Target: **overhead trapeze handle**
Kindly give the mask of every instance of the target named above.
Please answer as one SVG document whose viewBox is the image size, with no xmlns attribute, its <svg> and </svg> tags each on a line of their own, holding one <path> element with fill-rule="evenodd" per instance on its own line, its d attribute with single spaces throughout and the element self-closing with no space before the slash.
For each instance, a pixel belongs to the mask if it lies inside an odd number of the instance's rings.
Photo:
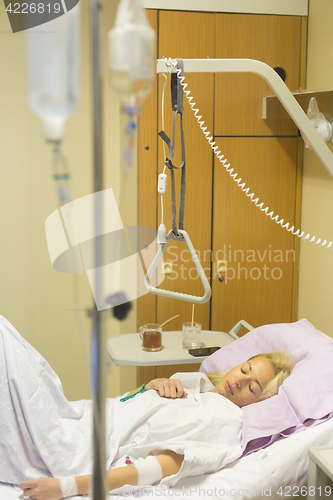
<svg viewBox="0 0 333 500">
<path fill-rule="evenodd" d="M 145 277 L 145 285 L 149 292 L 158 295 L 181 300 L 197 303 L 205 303 L 211 298 L 211 288 L 196 252 L 189 236 L 186 231 L 178 229 L 178 234 L 181 235 L 181 238 L 175 236 L 172 230 L 167 234 L 167 243 L 161 245 Z M 159 288 L 153 287 L 150 280 L 170 240 L 183 241 L 187 244 L 192 260 L 198 272 L 199 277 L 204 288 L 204 295 L 200 297 L 173 291 L 165 290 Z"/>
</svg>

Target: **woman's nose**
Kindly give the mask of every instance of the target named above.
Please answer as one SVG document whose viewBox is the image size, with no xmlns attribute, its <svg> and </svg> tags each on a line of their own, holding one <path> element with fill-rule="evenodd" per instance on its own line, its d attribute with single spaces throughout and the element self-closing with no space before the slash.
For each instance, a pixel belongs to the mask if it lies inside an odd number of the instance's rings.
<svg viewBox="0 0 333 500">
<path fill-rule="evenodd" d="M 242 374 L 242 376 L 241 377 L 237 377 L 235 378 L 236 386 L 239 388 L 243 388 L 241 387 L 249 381 L 249 376 L 246 374 Z"/>
</svg>

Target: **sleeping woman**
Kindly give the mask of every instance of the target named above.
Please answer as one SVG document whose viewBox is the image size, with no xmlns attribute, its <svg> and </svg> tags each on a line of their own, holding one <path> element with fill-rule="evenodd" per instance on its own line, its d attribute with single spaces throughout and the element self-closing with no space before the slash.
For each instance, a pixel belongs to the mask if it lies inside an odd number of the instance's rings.
<svg viewBox="0 0 333 500">
<path fill-rule="evenodd" d="M 126 485 L 138 486 L 151 485 L 159 481 L 166 486 L 173 486 L 180 478 L 214 472 L 240 457 L 242 453 L 241 436 L 243 414 L 241 407 L 256 403 L 277 394 L 279 387 L 292 370 L 292 361 L 282 352 L 257 354 L 226 373 L 177 373 L 169 379 L 154 379 L 135 390 L 122 399 L 112 400 L 113 428 L 108 443 L 113 450 L 108 459 L 106 476 L 109 490 L 114 490 Z M 67 496 L 90 493 L 91 475 L 67 475 L 67 477 L 54 478 L 46 477 L 20 482 L 19 486 L 23 491 L 25 496 L 35 500 L 58 500 Z"/>
</svg>

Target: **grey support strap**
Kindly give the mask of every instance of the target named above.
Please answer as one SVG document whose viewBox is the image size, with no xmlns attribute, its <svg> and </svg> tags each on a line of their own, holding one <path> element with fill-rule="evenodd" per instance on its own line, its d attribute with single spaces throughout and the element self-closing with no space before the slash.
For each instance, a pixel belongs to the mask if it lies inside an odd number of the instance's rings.
<svg viewBox="0 0 333 500">
<path fill-rule="evenodd" d="M 165 161 L 165 165 L 171 170 L 172 192 L 172 212 L 173 216 L 172 227 L 172 231 L 176 237 L 178 233 L 176 218 L 177 218 L 176 209 L 175 177 L 174 172 L 175 169 L 182 169 L 181 182 L 181 190 L 179 216 L 179 220 L 178 223 L 179 229 L 184 229 L 184 215 L 185 205 L 186 183 L 185 149 L 185 147 L 183 124 L 183 89 L 178 78 L 177 74 L 171 74 L 171 90 L 172 108 L 174 112 L 173 123 L 172 142 L 164 131 L 161 131 L 157 134 L 164 140 L 168 147 L 169 151 L 169 156 Z M 181 139 L 182 158 L 180 166 L 176 167 L 172 162 L 174 157 L 175 144 L 176 122 L 177 114 L 180 114 Z M 183 71 L 183 63 L 182 59 L 177 59 L 178 67 Z"/>
</svg>

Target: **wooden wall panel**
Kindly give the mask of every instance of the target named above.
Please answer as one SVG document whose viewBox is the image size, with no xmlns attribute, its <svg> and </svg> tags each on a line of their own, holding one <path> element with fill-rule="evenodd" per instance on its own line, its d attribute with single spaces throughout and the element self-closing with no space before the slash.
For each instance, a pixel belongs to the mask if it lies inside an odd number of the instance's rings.
<svg viewBox="0 0 333 500">
<path fill-rule="evenodd" d="M 220 281 L 214 265 L 213 271 L 212 300 L 212 330 L 229 331 L 240 319 L 244 319 L 255 327 L 269 323 L 290 322 L 292 318 L 292 300 L 295 242 L 293 236 L 272 221 L 251 202 L 231 178 L 220 163 L 216 160 L 214 172 L 214 204 L 213 245 L 214 263 L 218 260 L 228 260 L 228 272 L 221 274 L 225 281 Z M 297 138 L 220 138 L 216 141 L 230 163 L 259 199 L 287 221 L 295 224 L 295 216 Z"/>
<path fill-rule="evenodd" d="M 302 18 L 289 16 L 242 15 L 223 14 L 216 14 L 216 58 L 248 58 L 260 60 L 274 68 L 281 67 L 285 69 L 287 76 L 285 83 L 292 92 L 300 88 L 300 52 L 302 29 Z M 249 74 L 216 74 L 215 126 L 214 136 L 247 136 L 252 135 L 265 136 L 298 135 L 298 130 L 291 120 L 261 120 L 261 97 L 274 94 L 270 88 L 260 76 Z"/>
<path fill-rule="evenodd" d="M 168 378 L 172 375 L 178 372 L 193 372 L 199 370 L 201 364 L 197 363 L 192 364 L 176 365 L 163 365 L 151 367 L 139 367 L 137 371 L 137 387 L 155 378 Z"/>
<path fill-rule="evenodd" d="M 295 226 L 296 230 L 301 228 L 301 210 L 302 188 L 303 159 L 304 143 L 302 137 L 298 137 L 297 140 L 296 180 L 295 203 Z M 291 321 L 297 321 L 298 317 L 298 303 L 299 281 L 299 271 L 300 249 L 300 237 L 295 237 L 294 241 L 295 255 L 295 259 L 293 271 L 292 296 L 292 317 Z"/>
<path fill-rule="evenodd" d="M 142 114 L 139 121 L 138 154 L 138 226 L 146 226 L 156 229 L 157 219 L 157 202 L 156 181 L 158 173 L 157 168 L 157 79 L 156 77 L 153 89 L 144 101 L 143 106 Z M 148 293 L 137 299 L 137 328 L 146 323 L 152 323 L 156 322 L 156 307 L 157 303 L 156 296 Z M 141 384 L 155 378 L 156 367 L 145 367 L 144 369 L 139 367 L 137 370 L 137 385 Z M 158 15 L 157 11 L 152 11 L 146 10 L 151 27 L 156 31 L 156 57 L 157 55 L 157 29 Z"/>
<path fill-rule="evenodd" d="M 306 89 L 306 72 L 307 50 L 307 18 L 302 16 L 301 21 L 301 44 L 300 65 L 301 63 L 300 72 L 300 88 L 302 89 Z"/>
<path fill-rule="evenodd" d="M 156 369 L 156 376 L 159 377 L 163 377 L 168 378 L 172 375 L 178 372 L 193 372 L 200 369 L 200 363 L 194 363 L 192 364 L 177 365 L 157 366 Z"/>
<path fill-rule="evenodd" d="M 157 164 L 157 78 L 155 78 L 154 87 L 144 101 L 143 105 L 142 114 L 139 120 L 138 157 L 138 226 L 146 226 L 156 229 L 157 219 L 157 201 L 156 180 L 158 175 Z M 138 308 L 137 320 L 138 322 L 138 327 L 143 324 L 156 322 L 156 296 L 150 294 L 146 294 L 137 300 Z M 155 30 L 157 39 L 157 11 L 149 11 L 148 9 L 147 13 L 151 27 Z M 157 55 L 157 42 L 156 44 L 156 57 Z"/>
</svg>

